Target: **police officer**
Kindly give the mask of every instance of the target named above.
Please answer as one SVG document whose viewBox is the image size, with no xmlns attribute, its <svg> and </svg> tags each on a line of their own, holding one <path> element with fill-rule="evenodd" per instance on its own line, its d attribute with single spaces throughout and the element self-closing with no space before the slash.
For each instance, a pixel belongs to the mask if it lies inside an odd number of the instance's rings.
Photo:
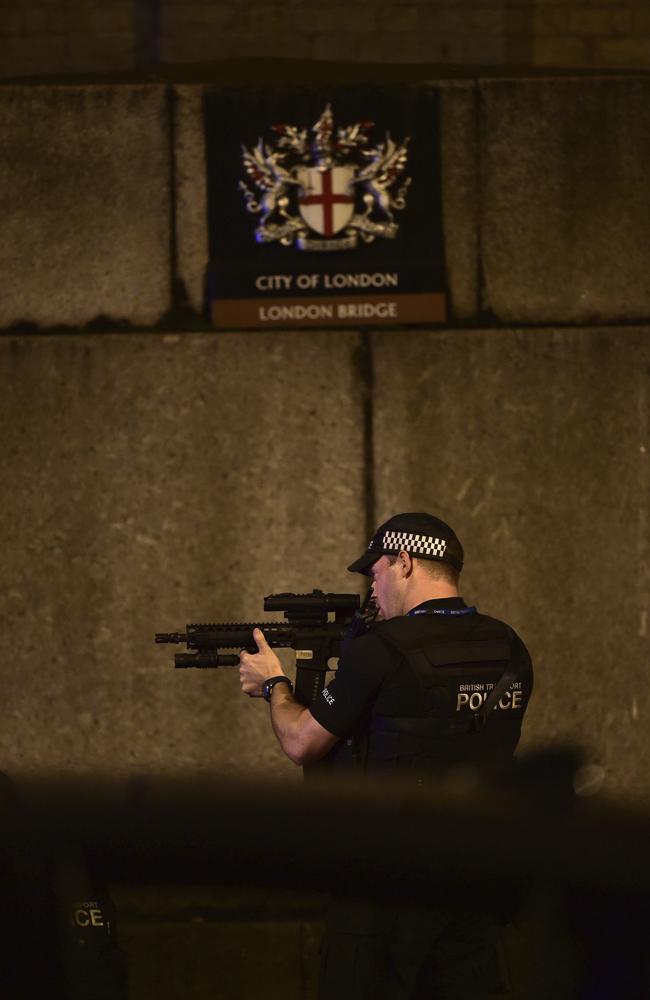
<svg viewBox="0 0 650 1000">
<path fill-rule="evenodd" d="M 244 693 L 270 700 L 272 728 L 284 752 L 299 765 L 320 761 L 371 771 L 388 770 L 422 783 L 437 765 L 497 765 L 511 759 L 519 739 L 522 721 L 532 689 L 532 667 L 526 647 L 509 625 L 479 613 L 459 596 L 458 585 L 464 557 L 462 546 L 450 526 L 426 512 L 396 514 L 377 529 L 367 551 L 347 569 L 370 576 L 380 620 L 346 646 L 335 677 L 308 709 L 297 702 L 276 655 L 256 629 L 257 654 L 241 653 L 240 678 Z M 359 907 L 344 900 L 331 909 L 323 953 L 320 997 L 391 999 L 438 995 L 455 1000 L 486 995 L 485 963 L 490 957 L 491 920 L 484 915 L 371 904 Z"/>
</svg>

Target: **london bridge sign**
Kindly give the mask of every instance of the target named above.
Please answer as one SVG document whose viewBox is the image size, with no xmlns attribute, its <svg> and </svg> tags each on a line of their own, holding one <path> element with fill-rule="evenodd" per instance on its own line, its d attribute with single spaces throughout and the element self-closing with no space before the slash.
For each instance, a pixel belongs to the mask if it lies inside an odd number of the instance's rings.
<svg viewBox="0 0 650 1000">
<path fill-rule="evenodd" d="M 246 89 L 207 92 L 205 102 L 210 254 L 208 294 L 213 323 L 220 328 L 391 325 L 444 322 L 446 315 L 439 173 L 437 93 L 432 87 L 384 88 L 262 93 Z"/>
</svg>

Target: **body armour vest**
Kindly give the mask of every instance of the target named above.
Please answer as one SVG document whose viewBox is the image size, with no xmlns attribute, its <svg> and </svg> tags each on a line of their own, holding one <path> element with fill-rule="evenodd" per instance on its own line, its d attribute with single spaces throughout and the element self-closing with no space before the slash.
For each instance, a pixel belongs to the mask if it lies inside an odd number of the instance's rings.
<svg viewBox="0 0 650 1000">
<path fill-rule="evenodd" d="M 519 740 L 522 720 L 532 688 L 532 667 L 525 646 L 510 627 L 498 620 L 476 613 L 454 617 L 422 614 L 414 617 L 404 616 L 375 624 L 371 630 L 390 648 L 399 665 L 391 683 L 415 685 L 418 695 L 419 713 L 407 717 L 389 714 L 384 698 L 382 715 L 372 709 L 359 740 L 359 755 L 369 769 L 391 767 L 431 767 L 458 762 L 482 764 L 500 764 L 511 758 Z M 497 697 L 490 699 L 491 692 L 496 688 Z"/>
</svg>

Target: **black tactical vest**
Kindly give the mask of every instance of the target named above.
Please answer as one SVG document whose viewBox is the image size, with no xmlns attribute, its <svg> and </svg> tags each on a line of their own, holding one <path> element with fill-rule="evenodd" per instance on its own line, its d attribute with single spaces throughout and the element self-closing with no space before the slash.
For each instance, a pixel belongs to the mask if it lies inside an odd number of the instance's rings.
<svg viewBox="0 0 650 1000">
<path fill-rule="evenodd" d="M 510 627 L 499 621 L 477 613 L 458 616 L 429 615 L 405 616 L 374 624 L 372 630 L 401 662 L 399 674 L 407 684 L 417 684 L 419 713 L 407 718 L 389 714 L 383 700 L 383 714 L 373 710 L 358 740 L 359 758 L 369 768 L 417 768 L 464 762 L 490 765 L 503 763 L 512 757 L 518 741 L 523 717 L 532 687 L 532 673 L 529 656 L 523 644 Z M 493 708 L 487 699 L 506 671 L 505 686 Z"/>
</svg>

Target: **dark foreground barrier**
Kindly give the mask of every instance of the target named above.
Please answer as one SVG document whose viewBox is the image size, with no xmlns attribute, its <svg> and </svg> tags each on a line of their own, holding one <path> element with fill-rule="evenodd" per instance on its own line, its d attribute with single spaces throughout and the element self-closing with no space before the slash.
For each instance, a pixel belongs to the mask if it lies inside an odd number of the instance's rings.
<svg viewBox="0 0 650 1000">
<path fill-rule="evenodd" d="M 358 896 L 404 901 L 493 908 L 504 900 L 504 919 L 517 917 L 515 910 L 535 898 L 541 922 L 557 934 L 560 920 L 566 937 L 564 974 L 545 959 L 541 947 L 534 997 L 646 997 L 650 983 L 647 957 L 650 815 L 602 801 L 576 798 L 571 784 L 576 764 L 572 755 L 551 755 L 525 761 L 509 775 L 485 775 L 463 767 L 442 772 L 425 785 L 389 779 L 333 786 L 318 777 L 297 789 L 271 783 L 235 785 L 209 780 L 142 779 L 122 787 L 70 778 L 26 781 L 17 799 L 5 803 L 0 843 L 4 871 L 1 940 L 5 996 L 33 995 L 46 983 L 48 997 L 127 997 L 121 957 L 112 942 L 113 913 L 103 886 L 112 882 L 205 884 L 327 891 L 334 885 Z"/>
</svg>

